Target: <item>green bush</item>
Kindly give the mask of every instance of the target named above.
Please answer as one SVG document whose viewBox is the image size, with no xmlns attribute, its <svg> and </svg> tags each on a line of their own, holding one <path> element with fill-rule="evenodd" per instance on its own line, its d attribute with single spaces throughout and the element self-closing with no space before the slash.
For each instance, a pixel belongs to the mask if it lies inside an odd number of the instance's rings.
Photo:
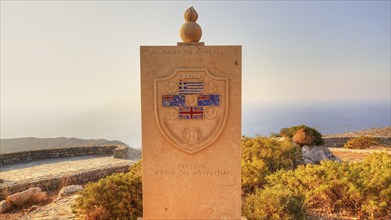
<svg viewBox="0 0 391 220">
<path fill-rule="evenodd" d="M 386 153 L 376 154 L 370 156 L 362 162 L 355 163 L 322 161 L 320 165 L 313 165 L 299 166 L 296 170 L 286 171 L 282 170 L 276 173 L 266 177 L 268 187 L 285 187 L 290 190 L 293 194 L 301 194 L 305 196 L 305 203 L 307 208 L 312 209 L 321 210 L 325 213 L 343 213 L 365 219 L 391 219 L 391 210 L 388 205 L 391 204 L 391 155 Z"/>
<path fill-rule="evenodd" d="M 249 195 L 246 199 L 242 210 L 244 215 L 250 220 L 270 220 L 289 219 L 296 220 L 305 219 L 304 196 L 300 194 L 294 195 L 291 191 L 284 187 L 278 186 L 268 187 L 264 189 L 257 189 L 254 194 Z"/>
<path fill-rule="evenodd" d="M 347 142 L 345 143 L 344 148 L 353 149 L 366 149 L 372 146 L 378 146 L 379 144 L 379 142 L 377 138 L 365 136 L 361 136 L 359 137 L 352 138 Z"/>
<path fill-rule="evenodd" d="M 298 125 L 300 126 L 295 126 L 288 128 L 282 128 L 277 136 L 286 137 L 292 139 L 295 143 L 300 145 L 301 146 L 308 145 L 306 146 L 311 146 L 318 145 L 316 146 L 322 145 L 324 144 L 324 140 L 322 138 L 322 134 L 315 129 L 307 126 L 305 125 Z"/>
<path fill-rule="evenodd" d="M 242 137 L 242 189 L 245 194 L 253 192 L 257 188 L 261 188 L 265 181 L 266 176 L 280 169 L 294 169 L 301 159 L 301 151 L 299 146 L 294 144 L 288 140 L 279 140 L 271 138 L 259 137 L 254 138 Z"/>
<path fill-rule="evenodd" d="M 130 172 L 121 174 L 114 174 L 102 179 L 95 183 L 89 183 L 75 202 L 74 209 L 78 214 L 85 215 L 85 219 L 133 219 L 135 220 L 142 215 L 142 191 L 141 168 L 141 160 L 131 167 Z"/>
</svg>

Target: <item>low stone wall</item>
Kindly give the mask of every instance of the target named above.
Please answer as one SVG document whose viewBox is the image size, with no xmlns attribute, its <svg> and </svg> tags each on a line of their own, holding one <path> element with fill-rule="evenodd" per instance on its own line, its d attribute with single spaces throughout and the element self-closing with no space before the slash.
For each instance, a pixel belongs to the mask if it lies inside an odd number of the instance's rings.
<svg viewBox="0 0 391 220">
<path fill-rule="evenodd" d="M 21 152 L 12 153 L 4 154 L 0 154 L 0 166 L 32 161 L 46 159 L 55 158 L 70 157 L 92 155 L 112 155 L 114 149 L 118 147 L 118 145 L 110 145 L 106 146 L 89 146 L 79 147 L 63 148 L 55 149 L 37 150 Z"/>
<path fill-rule="evenodd" d="M 326 147 L 343 147 L 343 145 L 350 139 L 354 137 L 325 137 L 323 138 L 325 143 L 323 146 Z M 377 138 L 379 141 L 379 143 L 385 146 L 391 147 L 391 137 L 377 137 Z"/>
<path fill-rule="evenodd" d="M 110 175 L 114 173 L 122 173 L 128 171 L 132 164 L 127 163 L 129 162 L 125 162 L 122 164 L 114 165 L 108 165 L 105 167 L 101 167 L 96 169 L 84 170 L 74 173 L 67 174 L 63 174 L 58 176 L 44 176 L 39 179 L 19 181 L 17 182 L 2 183 L 0 187 L 0 200 L 4 199 L 9 195 L 26 190 L 32 187 L 40 187 L 43 191 L 47 191 L 51 192 L 59 190 L 61 187 L 69 185 L 78 184 L 84 184 L 88 182 L 93 182 Z"/>
</svg>

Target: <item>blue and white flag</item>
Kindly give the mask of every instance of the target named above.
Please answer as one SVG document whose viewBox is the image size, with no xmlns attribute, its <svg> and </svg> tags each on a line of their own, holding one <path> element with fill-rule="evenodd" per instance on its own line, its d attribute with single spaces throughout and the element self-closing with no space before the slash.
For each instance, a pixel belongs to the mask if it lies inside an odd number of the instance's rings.
<svg viewBox="0 0 391 220">
<path fill-rule="evenodd" d="M 194 94 L 203 93 L 203 90 L 204 86 L 203 82 L 186 82 L 180 81 L 178 86 L 179 88 L 179 94 Z"/>
</svg>

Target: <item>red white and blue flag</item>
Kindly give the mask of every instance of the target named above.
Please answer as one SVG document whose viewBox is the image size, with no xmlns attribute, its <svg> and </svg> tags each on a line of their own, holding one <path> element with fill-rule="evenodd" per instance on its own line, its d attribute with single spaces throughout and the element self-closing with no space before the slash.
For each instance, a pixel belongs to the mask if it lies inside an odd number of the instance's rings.
<svg viewBox="0 0 391 220">
<path fill-rule="evenodd" d="M 179 107 L 179 119 L 203 119 L 204 115 L 203 107 Z"/>
</svg>

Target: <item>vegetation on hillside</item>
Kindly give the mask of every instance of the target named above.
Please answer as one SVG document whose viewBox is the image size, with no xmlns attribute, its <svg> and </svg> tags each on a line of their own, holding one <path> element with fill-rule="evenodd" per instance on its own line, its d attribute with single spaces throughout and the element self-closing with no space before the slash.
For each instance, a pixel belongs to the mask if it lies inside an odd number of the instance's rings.
<svg viewBox="0 0 391 220">
<path fill-rule="evenodd" d="M 300 194 L 294 194 L 288 189 L 283 186 L 277 185 L 279 186 L 266 187 L 263 189 L 257 189 L 254 193 L 247 196 L 243 208 L 243 213 L 248 219 L 267 220 L 280 220 L 278 219 L 294 220 L 305 219 L 305 213 L 304 196 Z"/>
<path fill-rule="evenodd" d="M 141 166 L 141 160 L 132 166 L 130 172 L 127 173 L 115 174 L 102 179 L 95 183 L 91 183 L 86 186 L 80 197 L 76 201 L 74 207 L 75 212 L 79 214 L 84 215 L 86 219 L 92 219 L 97 220 L 102 219 L 131 219 L 135 220 L 142 215 L 142 189 Z"/>
<path fill-rule="evenodd" d="M 289 142 L 276 143 L 274 139 L 260 138 L 246 138 L 242 143 L 243 154 L 242 163 L 242 180 L 244 195 L 243 213 L 249 220 L 254 219 L 305 219 L 306 211 L 313 210 L 326 214 L 342 213 L 352 216 L 365 219 L 391 219 L 391 210 L 388 205 L 391 204 L 391 155 L 386 153 L 372 155 L 362 162 L 351 163 L 345 162 L 322 161 L 320 165 L 314 165 L 286 166 L 289 160 L 298 162 L 298 158 L 292 158 L 283 153 L 277 152 L 273 157 L 273 164 L 279 164 L 276 169 L 269 169 L 265 158 L 271 157 L 268 153 L 269 145 L 286 149 Z M 251 163 L 243 163 L 250 158 Z"/>
<path fill-rule="evenodd" d="M 366 149 L 371 147 L 372 146 L 376 146 L 380 145 L 380 144 L 377 138 L 373 137 L 365 136 L 361 136 L 357 137 L 349 139 L 349 141 L 344 144 L 344 148 L 353 149 Z"/>
<path fill-rule="evenodd" d="M 362 162 L 353 163 L 343 162 L 322 161 L 320 165 L 312 165 L 300 166 L 294 170 L 282 170 L 266 177 L 267 181 L 266 187 L 285 187 L 295 196 L 300 195 L 304 196 L 306 209 L 311 209 L 320 210 L 325 213 L 344 213 L 362 219 L 382 219 L 386 220 L 391 218 L 391 210 L 389 206 L 391 203 L 391 155 L 386 153 L 374 154 L 370 156 Z"/>
<path fill-rule="evenodd" d="M 301 150 L 299 145 L 292 142 L 294 135 L 304 127 L 298 126 L 288 129 L 282 129 L 285 138 L 242 137 L 242 178 L 243 204 L 242 208 L 243 214 L 250 220 L 273 219 L 306 219 L 309 211 L 325 214 L 341 214 L 362 219 L 391 219 L 391 210 L 389 206 L 391 202 L 391 155 L 386 153 L 378 154 L 373 154 L 362 162 L 341 162 L 323 161 L 318 165 L 299 165 L 301 158 Z M 132 167 L 131 172 L 124 174 L 117 174 L 88 185 L 77 202 L 75 207 L 78 213 L 84 214 L 89 219 L 135 219 L 142 215 L 142 201 L 141 162 Z M 319 134 L 309 130 L 314 139 L 319 141 Z"/>
<path fill-rule="evenodd" d="M 262 137 L 251 138 L 247 137 L 242 137 L 242 160 L 241 164 L 242 168 L 242 188 L 243 194 L 253 193 L 258 188 L 260 188 L 264 185 L 266 176 L 281 169 L 294 169 L 298 164 L 301 159 L 301 151 L 299 146 L 286 139 L 280 140 Z"/>
</svg>

